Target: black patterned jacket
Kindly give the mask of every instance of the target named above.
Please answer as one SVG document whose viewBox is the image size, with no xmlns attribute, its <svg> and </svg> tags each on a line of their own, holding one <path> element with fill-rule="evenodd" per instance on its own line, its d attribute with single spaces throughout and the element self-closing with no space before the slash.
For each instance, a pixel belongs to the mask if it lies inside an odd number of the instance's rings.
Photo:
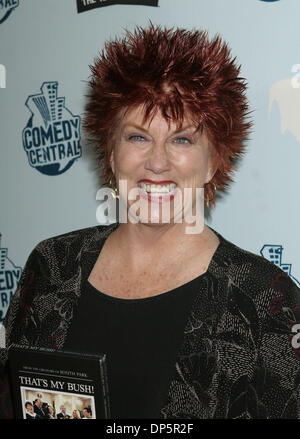
<svg viewBox="0 0 300 439">
<path fill-rule="evenodd" d="M 161 410 L 161 418 L 300 418 L 300 350 L 292 346 L 292 327 L 300 321 L 300 291 L 290 278 L 276 266 L 265 259 L 237 247 L 218 234 L 220 242 L 206 273 L 202 275 L 198 293 L 192 305 L 183 336 L 183 340 L 170 380 L 167 399 Z M 119 224 L 108 226 L 97 226 L 72 232 L 42 241 L 35 248 L 29 257 L 5 319 L 6 337 L 6 347 L 11 343 L 52 348 L 62 349 L 79 298 L 82 293 L 81 284 L 88 276 L 85 266 L 92 267 L 98 257 L 100 244 Z M 0 410 L 2 417 L 10 417 L 8 388 L 5 379 L 6 349 L 1 349 L 2 366 L 2 406 Z"/>
</svg>

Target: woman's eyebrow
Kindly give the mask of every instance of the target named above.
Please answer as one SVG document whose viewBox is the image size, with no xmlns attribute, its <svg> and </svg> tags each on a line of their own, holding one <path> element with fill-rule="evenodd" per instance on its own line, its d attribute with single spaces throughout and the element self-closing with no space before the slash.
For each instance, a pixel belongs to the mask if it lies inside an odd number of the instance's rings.
<svg viewBox="0 0 300 439">
<path fill-rule="evenodd" d="M 175 133 L 172 134 L 179 134 L 187 131 L 191 129 L 193 129 L 193 134 L 197 131 L 196 127 L 193 125 L 188 125 L 188 126 L 180 128 L 173 132 Z"/>
<path fill-rule="evenodd" d="M 126 130 L 134 128 L 135 129 L 141 131 L 145 132 L 143 133 L 148 133 L 148 131 L 144 128 L 143 127 L 132 123 L 128 123 L 123 126 L 122 131 L 123 133 Z"/>
<path fill-rule="evenodd" d="M 148 130 L 139 125 L 132 123 L 128 123 L 123 126 L 122 132 L 128 129 L 132 128 L 143 131 L 143 132 L 148 133 Z M 177 129 L 173 132 L 172 131 L 171 135 L 182 133 L 192 128 L 193 129 L 193 134 L 197 131 L 196 127 L 193 125 L 188 125 L 188 126 Z"/>
</svg>

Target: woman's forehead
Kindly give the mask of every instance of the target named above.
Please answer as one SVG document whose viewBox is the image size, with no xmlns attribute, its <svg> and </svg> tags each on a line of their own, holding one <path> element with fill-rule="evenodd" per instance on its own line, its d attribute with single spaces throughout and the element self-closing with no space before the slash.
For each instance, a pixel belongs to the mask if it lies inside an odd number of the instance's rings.
<svg viewBox="0 0 300 439">
<path fill-rule="evenodd" d="M 168 128 L 173 131 L 179 129 L 183 129 L 187 127 L 193 127 L 196 131 L 200 125 L 197 121 L 197 117 L 193 116 L 190 112 L 187 111 L 185 112 L 182 120 L 176 120 L 167 115 L 164 115 L 159 107 L 155 107 L 151 113 L 147 115 L 145 105 L 139 105 L 139 106 L 123 109 L 120 119 L 121 125 L 124 127 L 128 125 L 138 125 L 146 129 L 150 129 L 151 126 L 156 123 L 167 124 Z"/>
</svg>

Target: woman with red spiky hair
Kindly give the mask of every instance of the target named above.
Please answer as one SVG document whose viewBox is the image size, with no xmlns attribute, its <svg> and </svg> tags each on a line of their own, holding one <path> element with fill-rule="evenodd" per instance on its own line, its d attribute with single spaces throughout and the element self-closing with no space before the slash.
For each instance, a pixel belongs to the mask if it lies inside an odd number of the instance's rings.
<svg viewBox="0 0 300 439">
<path fill-rule="evenodd" d="M 7 342 L 69 350 L 107 354 L 111 418 L 295 418 L 300 417 L 298 395 L 300 356 L 296 338 L 290 335 L 299 320 L 300 290 L 281 269 L 259 256 L 238 248 L 205 224 L 201 203 L 214 206 L 216 191 L 223 191 L 231 180 L 235 161 L 241 156 L 250 128 L 245 82 L 227 46 L 219 36 L 210 39 L 205 31 L 164 28 L 151 24 L 146 28 L 138 27 L 122 39 L 110 40 L 93 64 L 84 125 L 98 154 L 101 177 L 111 189 L 112 201 L 119 199 L 119 218 L 114 224 L 92 227 L 45 240 L 36 246 L 28 260 L 5 321 Z"/>
<path fill-rule="evenodd" d="M 90 92 L 86 111 L 85 126 L 95 144 L 99 159 L 103 177 L 107 184 L 114 176 L 111 165 L 111 156 L 115 143 L 115 137 L 120 118 L 124 111 L 139 107 L 143 110 L 143 122 L 149 121 L 158 110 L 166 122 L 181 126 L 187 114 L 196 128 L 207 135 L 215 152 L 217 166 L 214 174 L 204 188 L 207 204 L 215 205 L 215 191 L 223 189 L 231 180 L 234 162 L 243 152 L 244 148 L 243 142 L 247 139 L 251 124 L 247 119 L 248 113 L 248 106 L 245 93 L 246 87 L 244 79 L 239 76 L 240 68 L 231 57 L 229 49 L 219 36 L 209 41 L 207 32 L 198 30 L 190 31 L 182 29 L 163 29 L 152 25 L 147 29 L 137 28 L 134 34 L 127 32 L 126 38 L 106 43 L 105 49 L 91 68 Z"/>
</svg>

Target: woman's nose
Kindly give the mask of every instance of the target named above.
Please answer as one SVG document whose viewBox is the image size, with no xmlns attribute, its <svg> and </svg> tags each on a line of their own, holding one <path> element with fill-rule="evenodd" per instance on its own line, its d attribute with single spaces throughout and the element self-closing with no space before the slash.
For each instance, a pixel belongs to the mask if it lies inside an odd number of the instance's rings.
<svg viewBox="0 0 300 439">
<path fill-rule="evenodd" d="M 170 170 L 170 164 L 165 144 L 162 142 L 156 143 L 154 143 L 150 151 L 145 163 L 145 169 L 149 170 L 155 173 L 162 173 L 162 172 Z"/>
</svg>

